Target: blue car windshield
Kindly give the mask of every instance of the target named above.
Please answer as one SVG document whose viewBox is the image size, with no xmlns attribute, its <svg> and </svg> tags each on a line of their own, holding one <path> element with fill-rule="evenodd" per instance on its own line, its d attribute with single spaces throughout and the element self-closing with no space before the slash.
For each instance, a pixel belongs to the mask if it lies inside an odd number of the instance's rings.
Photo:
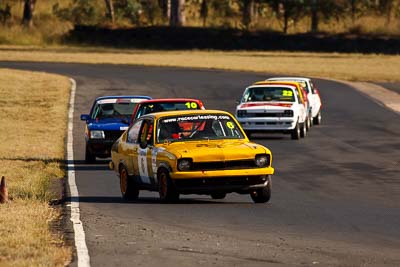
<svg viewBox="0 0 400 267">
<path fill-rule="evenodd" d="M 108 103 L 96 103 L 96 104 L 91 115 L 92 120 L 93 119 L 97 119 L 116 118 L 127 118 L 129 119 L 137 103 L 133 103 L 129 101 L 120 101 L 122 102 Z"/>
</svg>

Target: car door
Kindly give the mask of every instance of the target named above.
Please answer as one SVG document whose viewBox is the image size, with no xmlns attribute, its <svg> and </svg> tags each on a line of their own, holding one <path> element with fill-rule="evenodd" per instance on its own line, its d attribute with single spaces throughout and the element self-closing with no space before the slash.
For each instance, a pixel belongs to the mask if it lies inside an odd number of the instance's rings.
<svg viewBox="0 0 400 267">
<path fill-rule="evenodd" d="M 139 153 L 138 155 L 139 143 L 139 136 L 141 128 L 142 128 L 143 120 L 136 120 L 128 130 L 127 135 L 125 146 L 123 148 L 123 155 L 125 155 L 124 159 L 123 160 L 128 170 L 129 175 L 133 176 L 138 177 L 139 173 L 138 172 L 138 163 L 137 165 Z"/>
<path fill-rule="evenodd" d="M 312 114 L 313 112 L 313 117 L 317 116 L 318 112 L 320 111 L 321 105 L 322 105 L 320 96 L 317 89 L 316 89 L 314 85 L 310 80 L 309 83 L 312 92 L 313 100 L 313 106 Z"/>
<path fill-rule="evenodd" d="M 306 110 L 305 103 L 301 95 L 300 95 L 301 93 L 298 87 L 293 90 L 295 91 L 296 99 L 296 103 L 298 108 L 299 114 L 299 123 L 304 123 L 306 119 Z"/>
<path fill-rule="evenodd" d="M 147 118 L 143 120 L 139 136 L 140 145 L 138 149 L 138 162 L 137 160 L 139 176 L 142 183 L 151 187 L 151 186 L 155 185 L 156 181 L 155 179 L 156 165 L 155 167 L 156 159 L 153 154 L 154 148 L 154 142 L 153 144 L 154 136 L 154 122 L 152 118 Z"/>
</svg>

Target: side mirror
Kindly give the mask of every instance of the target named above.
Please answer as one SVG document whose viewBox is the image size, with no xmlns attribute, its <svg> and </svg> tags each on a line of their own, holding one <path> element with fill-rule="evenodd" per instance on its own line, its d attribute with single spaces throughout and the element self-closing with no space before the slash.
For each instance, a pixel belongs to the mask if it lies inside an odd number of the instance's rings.
<svg viewBox="0 0 400 267">
<path fill-rule="evenodd" d="M 82 119 L 80 120 L 86 121 L 90 119 L 90 116 L 87 114 L 81 114 L 80 118 Z"/>
<path fill-rule="evenodd" d="M 140 142 L 139 146 L 140 146 L 141 149 L 143 149 L 147 148 L 148 144 L 147 142 Z"/>
</svg>

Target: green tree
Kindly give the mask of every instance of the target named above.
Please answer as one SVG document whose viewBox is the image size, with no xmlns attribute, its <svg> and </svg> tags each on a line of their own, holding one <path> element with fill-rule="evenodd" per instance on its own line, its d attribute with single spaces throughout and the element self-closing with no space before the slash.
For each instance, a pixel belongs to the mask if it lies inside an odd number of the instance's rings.
<svg viewBox="0 0 400 267">
<path fill-rule="evenodd" d="M 118 16 L 130 20 L 131 23 L 135 25 L 141 25 L 140 15 L 143 11 L 143 7 L 140 1 L 138 0 L 115 0 L 114 5 L 114 7 Z"/>
<path fill-rule="evenodd" d="M 161 9 L 157 0 L 148 0 L 142 4 L 143 10 L 146 17 L 148 21 L 151 25 L 154 25 L 156 22 L 157 18 L 161 17 L 162 15 L 162 9 Z"/>
<path fill-rule="evenodd" d="M 99 15 L 96 9 L 96 3 L 91 0 L 73 0 L 71 4 L 66 8 L 59 8 L 59 4 L 57 2 L 53 7 L 53 13 L 59 18 L 64 20 L 69 21 L 75 24 L 97 24 L 98 22 Z"/>
<path fill-rule="evenodd" d="M 185 21 L 184 9 L 185 5 L 185 0 L 171 0 L 171 4 L 170 21 L 170 26 L 173 27 L 179 27 L 184 25 Z"/>
<path fill-rule="evenodd" d="M 391 22 L 393 15 L 394 12 L 399 5 L 398 0 L 378 0 L 376 1 L 375 2 L 376 8 L 378 12 L 379 15 L 386 16 L 386 25 L 389 25 Z"/>
<path fill-rule="evenodd" d="M 158 0 L 159 4 L 160 7 L 162 11 L 162 15 L 164 20 L 169 21 L 170 17 L 170 4 L 171 4 L 170 0 Z"/>
<path fill-rule="evenodd" d="M 253 16 L 254 10 L 255 1 L 253 0 L 243 0 L 242 15 L 242 22 L 246 29 L 248 29 L 250 26 L 253 20 Z"/>
<path fill-rule="evenodd" d="M 33 17 L 36 0 L 24 0 L 24 4 L 22 20 L 22 24 L 27 27 L 32 27 L 33 25 Z"/>
<path fill-rule="evenodd" d="M 6 25 L 7 23 L 11 18 L 12 17 L 11 12 L 11 7 L 8 2 L 3 9 L 3 7 L 0 6 L 0 20 L 3 25 Z"/>
<path fill-rule="evenodd" d="M 345 6 L 348 1 L 346 0 L 310 0 L 305 6 L 305 12 L 310 16 L 311 20 L 311 24 L 310 31 L 313 32 L 319 32 L 319 25 L 321 18 L 325 21 L 328 21 L 334 18 L 337 20 L 339 20 L 346 15 L 346 10 Z"/>
<path fill-rule="evenodd" d="M 206 25 L 207 20 L 208 16 L 208 1 L 206 0 L 202 0 L 200 10 L 200 17 L 202 18 L 203 22 L 203 27 L 207 26 Z"/>
<path fill-rule="evenodd" d="M 297 21 L 304 12 L 305 10 L 303 0 L 267 0 L 267 2 L 270 6 L 279 20 L 282 20 L 282 28 L 284 33 L 287 33 L 289 26 L 289 22 L 292 21 Z"/>
<path fill-rule="evenodd" d="M 110 21 L 114 26 L 115 22 L 115 17 L 113 1 L 111 0 L 105 0 L 106 7 L 107 11 L 106 10 L 106 15 Z"/>
</svg>

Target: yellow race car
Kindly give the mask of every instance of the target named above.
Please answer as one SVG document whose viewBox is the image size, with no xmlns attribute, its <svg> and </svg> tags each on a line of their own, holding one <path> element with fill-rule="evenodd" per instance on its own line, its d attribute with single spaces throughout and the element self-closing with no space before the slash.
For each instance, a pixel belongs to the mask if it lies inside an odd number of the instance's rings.
<svg viewBox="0 0 400 267">
<path fill-rule="evenodd" d="M 271 196 L 271 176 L 274 172 L 272 165 L 272 155 L 269 149 L 261 145 L 249 141 L 236 119 L 228 112 L 213 110 L 189 110 L 154 113 L 142 116 L 131 125 L 112 146 L 110 168 L 116 172 L 120 179 L 120 187 L 123 198 L 129 200 L 137 199 L 140 190 L 158 191 L 161 202 L 173 202 L 178 200 L 180 194 L 206 194 L 215 199 L 222 199 L 229 193 L 249 194 L 255 203 L 264 203 L 269 201 Z"/>
</svg>

